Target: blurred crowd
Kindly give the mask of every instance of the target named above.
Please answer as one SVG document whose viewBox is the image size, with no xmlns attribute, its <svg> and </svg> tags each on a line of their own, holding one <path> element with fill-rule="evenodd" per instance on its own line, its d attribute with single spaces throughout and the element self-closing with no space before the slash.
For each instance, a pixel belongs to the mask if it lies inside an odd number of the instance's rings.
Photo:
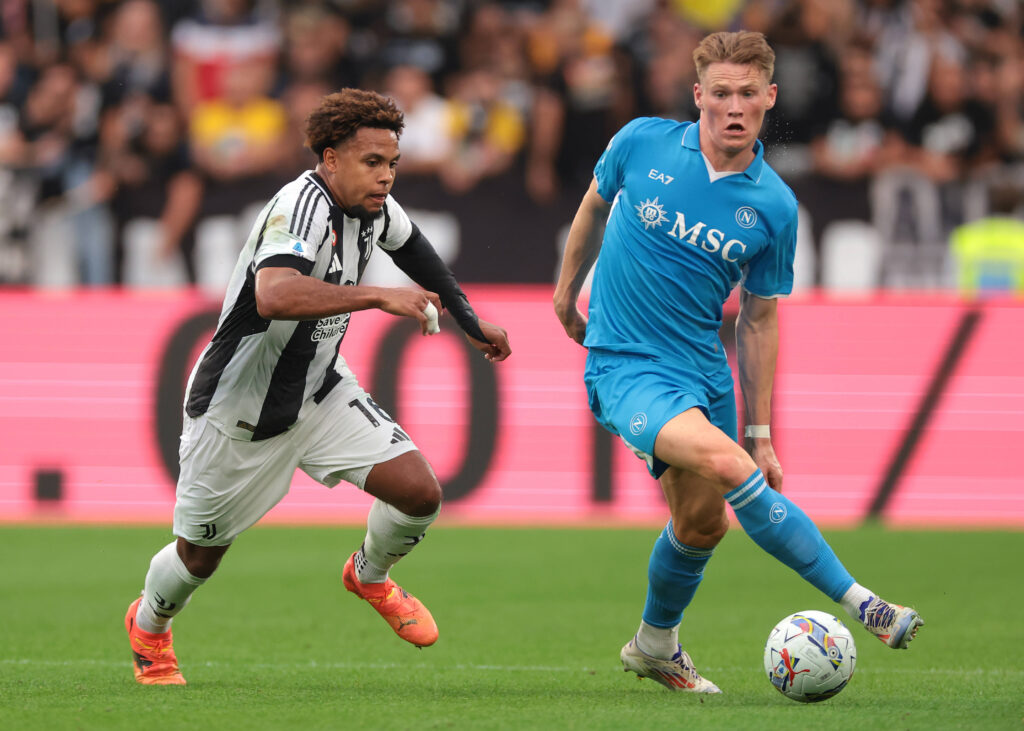
<svg viewBox="0 0 1024 731">
<path fill-rule="evenodd" d="M 239 246 L 257 208 L 282 184 L 315 163 L 301 136 L 304 118 L 323 95 L 346 85 L 374 89 L 393 96 L 406 114 L 397 196 L 404 204 L 406 180 L 442 194 L 455 214 L 485 208 L 480 191 L 516 190 L 532 209 L 568 224 L 606 141 L 625 121 L 642 114 L 694 120 L 692 49 L 709 30 L 746 28 L 765 32 L 777 54 L 778 103 L 763 131 L 768 157 L 802 202 L 802 284 L 828 286 L 860 266 L 868 286 L 940 287 L 950 283 L 949 238 L 960 226 L 994 217 L 1020 217 L 1024 206 L 1024 10 L 1019 0 L 321 0 L 0 0 L 0 282 L 46 286 L 120 284 L 146 286 L 203 281 L 209 222 L 221 221 L 223 237 Z M 544 237 L 519 236 L 518 257 L 543 261 L 557 243 Z M 462 279 L 492 281 L 501 275 L 459 270 Z"/>
</svg>

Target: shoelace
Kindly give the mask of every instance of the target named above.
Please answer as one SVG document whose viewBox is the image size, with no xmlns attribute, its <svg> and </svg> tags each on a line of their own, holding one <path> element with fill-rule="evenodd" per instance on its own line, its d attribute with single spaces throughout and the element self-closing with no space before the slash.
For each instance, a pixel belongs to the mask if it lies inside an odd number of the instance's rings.
<svg viewBox="0 0 1024 731">
<path fill-rule="evenodd" d="M 681 652 L 677 652 L 671 659 L 672 664 L 678 664 L 685 674 L 691 677 L 696 673 L 690 665 L 685 662 L 683 654 Z"/>
<path fill-rule="evenodd" d="M 894 620 L 896 612 L 895 608 L 885 602 L 880 601 L 880 606 L 870 607 L 866 610 L 866 620 L 865 624 L 869 627 L 876 629 L 880 629 L 886 627 L 891 624 Z"/>
</svg>

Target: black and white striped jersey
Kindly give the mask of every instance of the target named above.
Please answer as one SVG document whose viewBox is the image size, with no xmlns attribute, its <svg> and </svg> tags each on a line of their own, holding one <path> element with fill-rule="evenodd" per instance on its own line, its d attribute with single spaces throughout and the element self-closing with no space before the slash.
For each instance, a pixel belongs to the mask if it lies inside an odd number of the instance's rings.
<svg viewBox="0 0 1024 731">
<path fill-rule="evenodd" d="M 286 266 L 333 284 L 357 285 L 375 245 L 393 251 L 410 239 L 414 228 L 405 212 L 389 194 L 379 215 L 365 220 L 348 216 L 334 201 L 324 180 L 311 170 L 284 186 L 261 211 L 241 252 L 231 278 L 215 334 L 202 353 L 190 377 L 185 399 L 185 412 L 193 418 L 205 413 L 210 422 L 230 437 L 243 440 L 261 440 L 285 432 L 332 389 L 350 371 L 338 351 L 352 313 L 305 321 L 266 320 L 258 314 L 255 297 L 255 272 L 263 266 Z"/>
</svg>

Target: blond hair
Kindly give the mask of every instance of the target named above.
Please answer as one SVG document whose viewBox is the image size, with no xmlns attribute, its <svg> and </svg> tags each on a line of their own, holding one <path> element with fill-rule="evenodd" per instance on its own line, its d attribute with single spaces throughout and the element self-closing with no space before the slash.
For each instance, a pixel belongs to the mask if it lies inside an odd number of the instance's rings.
<svg viewBox="0 0 1024 731">
<path fill-rule="evenodd" d="M 763 73 L 767 81 L 771 80 L 774 70 L 775 54 L 762 33 L 750 31 L 737 31 L 735 32 L 716 32 L 705 37 L 693 52 L 698 78 L 702 80 L 707 69 L 711 64 L 720 62 L 754 66 Z"/>
</svg>

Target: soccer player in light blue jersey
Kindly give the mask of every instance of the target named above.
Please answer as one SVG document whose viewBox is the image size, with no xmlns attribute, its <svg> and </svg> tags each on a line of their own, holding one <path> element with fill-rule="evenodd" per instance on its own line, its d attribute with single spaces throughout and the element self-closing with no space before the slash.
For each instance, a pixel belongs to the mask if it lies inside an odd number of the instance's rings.
<svg viewBox="0 0 1024 731">
<path fill-rule="evenodd" d="M 778 344 L 777 300 L 791 292 L 798 209 L 794 194 L 763 160 L 763 147 L 757 136 L 767 111 L 775 104 L 774 54 L 760 32 L 719 32 L 705 37 L 693 54 L 699 76 L 693 94 L 701 115 L 696 123 L 647 118 L 632 120 L 615 135 L 595 167 L 595 177 L 573 220 L 554 297 L 555 312 L 569 336 L 588 349 L 585 379 L 591 409 L 600 423 L 625 441 L 660 482 L 672 517 L 655 543 L 648 566 L 649 588 L 638 633 L 620 651 L 625 669 L 674 689 L 717 694 L 718 686 L 699 675 L 677 639 L 684 610 L 692 600 L 711 554 L 728 529 L 727 502 L 750 537 L 763 549 L 799 573 L 890 647 L 905 648 L 923 622 L 915 610 L 888 602 L 854 581 L 807 515 L 781 492 L 783 474 L 771 443 L 769 417 Z M 747 451 L 738 443 L 734 381 L 719 334 L 724 301 L 738 284 L 742 288 L 736 329 L 739 377 L 745 410 Z M 596 261 L 587 317 L 577 304 L 584 281 Z"/>
</svg>

